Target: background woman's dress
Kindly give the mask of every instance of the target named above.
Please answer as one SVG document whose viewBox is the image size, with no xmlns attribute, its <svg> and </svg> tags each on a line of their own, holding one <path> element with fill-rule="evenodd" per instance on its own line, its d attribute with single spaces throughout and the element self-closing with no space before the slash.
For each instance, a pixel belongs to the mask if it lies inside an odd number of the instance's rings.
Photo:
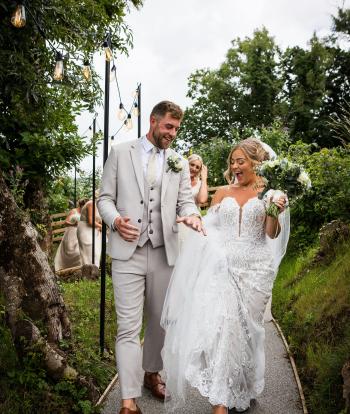
<svg viewBox="0 0 350 414">
<path fill-rule="evenodd" d="M 244 409 L 250 406 L 250 400 L 256 397 L 264 389 L 264 374 L 265 366 L 263 314 L 272 290 L 276 270 L 265 232 L 265 202 L 256 197 L 249 199 L 241 208 L 233 197 L 225 197 L 220 204 L 211 208 L 204 220 L 204 225 L 209 236 L 205 237 L 193 231 L 185 242 L 181 253 L 175 266 L 165 302 L 162 318 L 162 325 L 166 331 L 165 344 L 163 350 L 164 369 L 166 373 L 166 385 L 171 397 L 169 408 L 175 408 L 181 406 L 185 403 L 188 387 L 194 387 L 214 405 L 222 404 L 230 408 L 234 407 Z"/>
<path fill-rule="evenodd" d="M 82 264 L 92 264 L 92 227 L 88 223 L 88 209 L 86 204 L 81 211 L 81 215 L 80 220 L 78 224 L 78 228 L 77 233 L 79 243 L 80 251 L 80 255 Z M 99 267 L 100 263 L 101 246 L 102 242 L 101 233 L 98 229 L 95 228 L 95 245 L 94 264 Z M 95 217 L 97 221 L 100 218 L 97 208 L 95 210 Z"/>
<path fill-rule="evenodd" d="M 70 220 L 73 225 L 66 227 L 64 235 L 58 248 L 55 256 L 54 263 L 55 271 L 65 269 L 81 265 L 80 253 L 78 241 L 77 236 L 77 226 L 80 218 L 80 214 L 76 210 L 75 213 L 71 216 Z"/>
<path fill-rule="evenodd" d="M 184 242 L 186 238 L 193 230 L 184 224 L 183 223 L 179 223 L 179 231 L 178 235 L 179 245 L 179 250 L 181 251 Z M 197 206 L 198 208 L 198 204 L 196 202 L 196 198 L 199 192 L 201 185 L 201 181 L 202 180 L 198 179 L 196 185 L 191 187 L 192 193 L 192 195 Z"/>
</svg>

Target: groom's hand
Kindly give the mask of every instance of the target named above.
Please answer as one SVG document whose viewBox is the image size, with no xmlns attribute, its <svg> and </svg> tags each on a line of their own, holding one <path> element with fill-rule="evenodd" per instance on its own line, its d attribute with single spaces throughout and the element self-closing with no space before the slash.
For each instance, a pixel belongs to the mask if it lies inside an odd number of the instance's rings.
<svg viewBox="0 0 350 414">
<path fill-rule="evenodd" d="M 191 215 L 191 216 L 184 217 L 180 217 L 176 220 L 178 224 L 179 223 L 183 223 L 194 230 L 201 232 L 206 236 L 206 232 L 203 226 L 201 218 L 195 215 Z"/>
<path fill-rule="evenodd" d="M 120 235 L 125 241 L 132 242 L 138 239 L 140 233 L 137 227 L 129 223 L 130 219 L 129 217 L 122 217 L 120 216 L 115 219 L 114 224 L 115 229 L 119 232 Z"/>
</svg>

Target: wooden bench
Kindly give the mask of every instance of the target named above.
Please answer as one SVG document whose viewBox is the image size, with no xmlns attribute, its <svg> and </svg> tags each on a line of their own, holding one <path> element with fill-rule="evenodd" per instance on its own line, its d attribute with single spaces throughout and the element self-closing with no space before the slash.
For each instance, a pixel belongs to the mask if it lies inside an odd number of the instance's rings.
<svg viewBox="0 0 350 414">
<path fill-rule="evenodd" d="M 64 212 L 62 213 L 58 213 L 50 215 L 51 220 L 52 236 L 52 241 L 53 243 L 61 241 L 65 232 L 66 227 L 65 223 L 65 219 L 68 214 L 68 212 Z"/>
</svg>

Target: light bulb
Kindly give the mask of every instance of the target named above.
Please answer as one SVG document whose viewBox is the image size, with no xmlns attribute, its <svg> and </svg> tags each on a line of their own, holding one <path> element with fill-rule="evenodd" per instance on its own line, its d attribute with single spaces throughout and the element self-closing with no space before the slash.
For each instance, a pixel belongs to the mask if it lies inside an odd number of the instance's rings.
<svg viewBox="0 0 350 414">
<path fill-rule="evenodd" d="M 25 26 L 26 22 L 25 8 L 23 4 L 22 5 L 20 4 L 21 5 L 17 5 L 16 9 L 13 14 L 11 18 L 11 22 L 16 28 L 20 28 Z"/>
<path fill-rule="evenodd" d="M 134 106 L 132 111 L 134 116 L 137 117 L 139 116 L 139 109 L 137 104 L 135 101 Z"/>
<path fill-rule="evenodd" d="M 64 72 L 63 57 L 61 53 L 59 52 L 57 52 L 56 57 L 56 63 L 54 71 L 53 79 L 57 81 L 61 81 L 63 78 Z"/>
<path fill-rule="evenodd" d="M 106 40 L 103 44 L 105 52 L 105 57 L 106 61 L 111 61 L 113 56 L 112 52 L 109 46 L 107 41 Z"/>
<path fill-rule="evenodd" d="M 111 69 L 110 78 L 110 82 L 112 82 L 116 80 L 116 67 L 114 64 L 113 67 Z"/>
<path fill-rule="evenodd" d="M 125 119 L 125 111 L 124 107 L 122 103 L 120 103 L 119 106 L 118 115 L 117 115 L 119 120 L 121 120 L 121 121 Z"/>
<path fill-rule="evenodd" d="M 90 81 L 91 79 L 91 70 L 90 65 L 88 61 L 85 61 L 84 63 L 83 70 L 82 68 L 83 75 L 86 81 Z"/>
<path fill-rule="evenodd" d="M 126 120 L 126 124 L 125 124 L 127 129 L 130 130 L 134 127 L 133 126 L 131 116 L 129 113 L 128 116 Z"/>
</svg>

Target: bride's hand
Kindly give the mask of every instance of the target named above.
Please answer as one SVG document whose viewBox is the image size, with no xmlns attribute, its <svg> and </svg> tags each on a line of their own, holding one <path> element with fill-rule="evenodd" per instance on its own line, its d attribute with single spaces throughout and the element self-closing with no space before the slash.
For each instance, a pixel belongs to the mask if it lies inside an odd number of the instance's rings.
<svg viewBox="0 0 350 414">
<path fill-rule="evenodd" d="M 279 210 L 279 214 L 281 214 L 285 209 L 287 205 L 287 197 L 288 196 L 284 195 L 274 200 L 273 197 L 271 197 L 270 202 L 274 203 L 278 208 Z"/>
</svg>

